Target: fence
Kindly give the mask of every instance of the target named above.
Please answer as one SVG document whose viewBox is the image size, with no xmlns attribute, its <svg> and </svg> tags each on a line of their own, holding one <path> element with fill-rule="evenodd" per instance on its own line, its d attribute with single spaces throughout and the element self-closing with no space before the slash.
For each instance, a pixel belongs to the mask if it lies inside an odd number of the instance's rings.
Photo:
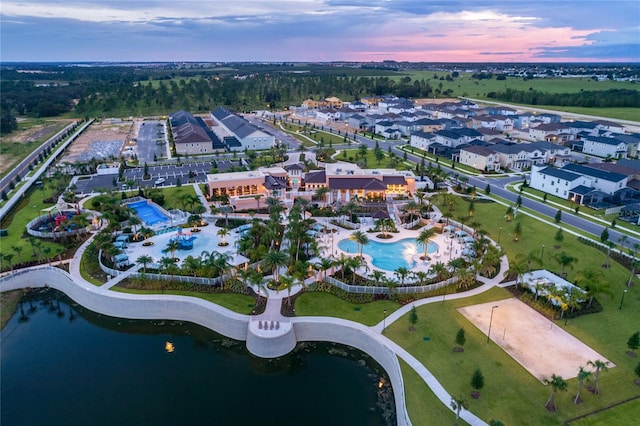
<svg viewBox="0 0 640 426">
<path fill-rule="evenodd" d="M 100 250 L 98 254 L 98 260 L 100 268 L 108 275 L 115 277 L 125 272 L 127 271 L 122 271 L 115 269 L 110 268 L 104 265 L 101 260 L 102 258 L 102 250 Z"/>
<path fill-rule="evenodd" d="M 393 290 L 388 287 L 370 286 L 359 286 L 347 284 L 331 276 L 327 276 L 325 279 L 326 282 L 349 293 L 370 294 L 389 294 L 393 293 L 402 294 L 406 294 L 425 293 L 446 287 L 455 282 L 456 278 L 450 278 L 438 283 L 422 286 L 399 286 L 393 289 Z"/>
<path fill-rule="evenodd" d="M 78 229 L 70 231 L 61 231 L 57 232 L 51 231 L 40 231 L 33 229 L 38 223 L 51 220 L 51 216 L 47 215 L 40 215 L 34 219 L 29 222 L 26 227 L 27 233 L 32 236 L 40 238 L 49 239 L 64 238 L 77 235 L 81 233 L 86 232 L 86 228 L 84 229 Z"/>
<path fill-rule="evenodd" d="M 224 278 L 228 279 L 229 278 L 228 274 L 222 277 L 209 278 L 205 277 L 198 277 L 178 275 L 163 274 L 155 273 L 151 273 L 135 272 L 130 275 L 131 277 L 136 278 L 149 279 L 153 279 L 161 281 L 177 281 L 183 283 L 188 283 L 202 285 L 218 285 L 222 282 Z"/>
</svg>

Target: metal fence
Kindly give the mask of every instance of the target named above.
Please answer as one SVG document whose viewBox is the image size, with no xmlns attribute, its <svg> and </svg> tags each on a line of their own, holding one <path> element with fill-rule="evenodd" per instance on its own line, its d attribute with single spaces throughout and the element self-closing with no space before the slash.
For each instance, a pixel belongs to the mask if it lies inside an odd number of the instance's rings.
<svg viewBox="0 0 640 426">
<path fill-rule="evenodd" d="M 86 229 L 78 229 L 70 231 L 61 231 L 57 232 L 49 231 L 40 231 L 33 229 L 37 224 L 46 220 L 51 220 L 51 217 L 48 215 L 40 215 L 34 219 L 29 222 L 26 227 L 27 233 L 32 236 L 40 238 L 49 239 L 64 238 L 77 235 L 81 233 L 86 232 Z"/>
<path fill-rule="evenodd" d="M 388 287 L 370 286 L 360 286 L 347 284 L 331 276 L 327 276 L 325 279 L 326 282 L 349 293 L 370 294 L 391 294 L 392 292 L 398 294 L 408 294 L 425 293 L 446 287 L 455 282 L 456 278 L 450 278 L 441 282 L 423 286 L 399 286 L 393 289 Z"/>
<path fill-rule="evenodd" d="M 204 285 L 218 285 L 222 282 L 224 278 L 228 279 L 228 276 L 218 277 L 212 278 L 177 275 L 165 274 L 153 273 L 133 272 L 130 276 L 134 278 L 151 279 L 162 281 L 177 281 L 182 283 L 186 283 Z"/>
</svg>

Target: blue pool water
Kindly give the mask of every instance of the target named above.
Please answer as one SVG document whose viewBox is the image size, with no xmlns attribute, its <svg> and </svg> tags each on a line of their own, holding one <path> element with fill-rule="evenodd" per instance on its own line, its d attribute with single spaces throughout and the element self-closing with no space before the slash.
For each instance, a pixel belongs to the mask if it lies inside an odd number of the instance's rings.
<svg viewBox="0 0 640 426">
<path fill-rule="evenodd" d="M 163 222 L 169 221 L 169 218 L 157 209 L 153 203 L 149 204 L 144 200 L 132 203 L 127 206 L 135 210 L 137 214 L 143 222 L 150 226 L 158 223 Z"/>
<path fill-rule="evenodd" d="M 392 242 L 384 243 L 372 241 L 363 246 L 362 252 L 371 256 L 373 265 L 381 269 L 389 271 L 394 271 L 401 266 L 410 269 L 415 266 L 414 255 L 419 254 L 424 252 L 424 247 L 413 238 L 408 238 Z M 358 246 L 356 242 L 345 238 L 338 243 L 338 247 L 342 250 L 348 253 L 357 254 L 358 250 Z M 430 241 L 427 250 L 428 253 L 434 253 L 438 248 L 437 244 Z"/>
</svg>

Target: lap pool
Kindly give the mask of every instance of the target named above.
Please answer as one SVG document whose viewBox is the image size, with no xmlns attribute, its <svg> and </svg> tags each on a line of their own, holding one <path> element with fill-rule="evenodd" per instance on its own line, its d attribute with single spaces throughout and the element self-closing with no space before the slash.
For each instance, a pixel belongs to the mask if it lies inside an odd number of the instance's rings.
<svg viewBox="0 0 640 426">
<path fill-rule="evenodd" d="M 373 265 L 381 269 L 389 271 L 394 271 L 401 266 L 410 269 L 414 267 L 416 263 L 413 258 L 416 254 L 420 254 L 424 252 L 422 244 L 417 243 L 413 237 L 387 243 L 385 242 L 371 241 L 367 244 L 363 246 L 362 253 L 371 256 Z M 345 238 L 338 243 L 338 247 L 344 252 L 357 254 L 358 250 L 358 246 L 356 242 Z M 427 252 L 432 253 L 436 252 L 438 248 L 437 243 L 429 242 Z"/>
<path fill-rule="evenodd" d="M 151 226 L 162 222 L 166 222 L 171 219 L 165 215 L 158 209 L 154 203 L 148 202 L 147 200 L 143 200 L 128 204 L 128 207 L 134 209 L 142 221 L 146 223 L 146 225 Z"/>
</svg>

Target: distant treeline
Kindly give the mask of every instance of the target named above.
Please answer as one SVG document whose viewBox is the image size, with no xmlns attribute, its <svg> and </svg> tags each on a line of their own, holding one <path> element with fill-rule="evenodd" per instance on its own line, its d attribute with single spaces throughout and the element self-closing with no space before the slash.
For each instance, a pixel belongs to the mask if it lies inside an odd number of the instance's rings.
<svg viewBox="0 0 640 426">
<path fill-rule="evenodd" d="M 521 91 L 523 90 L 506 89 L 505 91 L 488 93 L 487 97 L 518 104 L 588 107 L 608 108 L 611 107 L 640 107 L 640 90 L 616 89 L 610 89 L 602 91 L 581 91 L 577 93 L 550 93 L 533 90 Z"/>
</svg>

